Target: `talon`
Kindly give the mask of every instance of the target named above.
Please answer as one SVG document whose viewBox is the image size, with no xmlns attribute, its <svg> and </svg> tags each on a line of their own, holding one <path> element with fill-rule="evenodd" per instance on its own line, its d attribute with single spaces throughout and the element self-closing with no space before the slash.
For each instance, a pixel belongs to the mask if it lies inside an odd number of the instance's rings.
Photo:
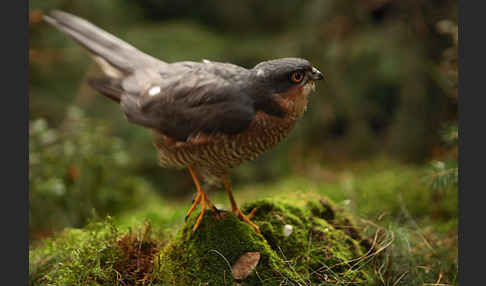
<svg viewBox="0 0 486 286">
<path fill-rule="evenodd" d="M 206 195 L 204 194 L 203 193 L 203 198 L 201 203 L 202 207 L 201 212 L 195 224 L 192 229 L 193 234 L 197 229 L 201 223 L 203 219 L 206 209 L 206 205 L 209 200 L 208 200 Z"/>
<path fill-rule="evenodd" d="M 259 208 L 253 208 L 247 216 L 250 220 L 255 214 L 258 209 Z"/>
<path fill-rule="evenodd" d="M 187 220 L 190 216 L 193 211 L 194 211 L 198 204 L 201 204 L 201 212 L 194 225 L 192 231 L 194 232 L 199 226 L 202 221 L 207 206 L 212 209 L 216 209 L 213 204 L 209 199 L 206 194 L 202 189 L 198 179 L 197 178 L 191 166 L 188 166 L 189 171 L 194 182 L 197 190 L 197 194 L 195 199 L 185 218 L 186 223 L 188 221 Z"/>
<path fill-rule="evenodd" d="M 252 222 L 251 223 L 250 217 L 246 215 L 239 209 L 238 210 L 238 217 L 243 221 L 251 226 L 257 233 L 261 233 L 258 226 Z M 250 215 L 253 215 L 255 211 L 254 210 L 256 209 L 253 209 L 250 213 Z"/>
<path fill-rule="evenodd" d="M 215 216 L 218 218 L 222 217 L 221 216 L 221 211 L 218 209 L 213 205 L 212 207 L 212 211 L 215 212 Z"/>
</svg>

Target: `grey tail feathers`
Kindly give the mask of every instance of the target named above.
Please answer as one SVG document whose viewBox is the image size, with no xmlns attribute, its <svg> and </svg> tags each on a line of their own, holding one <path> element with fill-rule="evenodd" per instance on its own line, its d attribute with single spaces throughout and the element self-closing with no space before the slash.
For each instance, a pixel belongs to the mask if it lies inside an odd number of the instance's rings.
<svg viewBox="0 0 486 286">
<path fill-rule="evenodd" d="M 47 15 L 43 15 L 44 20 L 66 34 L 96 56 L 100 57 L 106 61 L 112 66 L 123 73 L 128 74 L 139 68 L 150 67 L 167 64 L 149 55 L 144 53 L 127 43 L 81 18 L 65 12 L 54 10 Z"/>
</svg>

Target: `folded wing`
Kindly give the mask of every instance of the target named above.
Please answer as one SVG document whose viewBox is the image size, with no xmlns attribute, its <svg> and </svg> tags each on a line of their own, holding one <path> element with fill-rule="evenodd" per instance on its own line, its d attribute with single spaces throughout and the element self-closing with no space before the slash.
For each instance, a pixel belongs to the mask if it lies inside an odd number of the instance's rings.
<svg viewBox="0 0 486 286">
<path fill-rule="evenodd" d="M 45 21 L 53 25 L 87 49 L 106 74 L 102 77 L 89 79 L 89 84 L 95 89 L 114 101 L 119 102 L 122 110 L 130 122 L 157 130 L 178 141 L 183 141 L 198 134 L 235 134 L 248 128 L 255 113 L 253 100 L 241 91 L 241 78 L 247 74 L 248 70 L 231 64 L 215 63 L 207 61 L 203 63 L 183 62 L 168 64 L 142 52 L 134 47 L 83 19 L 62 11 L 53 11 L 44 17 Z"/>
<path fill-rule="evenodd" d="M 201 69 L 181 68 L 174 64 L 169 74 L 161 74 L 158 79 L 154 78 L 149 85 L 146 81 L 148 76 L 134 76 L 123 83 L 124 88 L 131 91 L 121 98 L 121 107 L 129 121 L 158 130 L 175 140 L 182 141 L 200 133 L 207 134 L 220 134 L 231 135 L 244 131 L 251 123 L 255 114 L 254 105 L 250 97 L 243 93 L 239 87 L 234 82 Z M 141 88 L 139 92 L 135 92 L 137 86 Z"/>
</svg>

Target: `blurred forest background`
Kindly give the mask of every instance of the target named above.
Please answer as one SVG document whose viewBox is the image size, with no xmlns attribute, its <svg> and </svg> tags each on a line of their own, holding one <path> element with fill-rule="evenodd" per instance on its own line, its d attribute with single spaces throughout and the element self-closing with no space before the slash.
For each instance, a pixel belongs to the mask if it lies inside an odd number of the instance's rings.
<svg viewBox="0 0 486 286">
<path fill-rule="evenodd" d="M 245 196 L 242 190 L 303 179 L 322 189 L 335 185 L 334 197 L 353 204 L 361 214 L 373 219 L 386 212 L 416 219 L 422 228 L 431 217 L 445 224 L 444 237 L 453 237 L 446 254 L 456 260 L 457 202 L 457 43 L 457 1 L 441 0 L 417 1 L 372 0 L 282 1 L 103 0 L 31 0 L 29 22 L 30 148 L 29 164 L 31 241 L 67 226 L 82 227 L 95 213 L 117 215 L 142 206 L 151 197 L 184 202 L 180 208 L 189 207 L 194 188 L 188 173 L 159 168 L 150 132 L 127 122 L 117 106 L 88 87 L 85 79 L 101 72 L 84 50 L 66 36 L 42 21 L 41 14 L 51 9 L 60 9 L 82 17 L 148 53 L 169 62 L 206 59 L 233 63 L 250 68 L 261 61 L 281 57 L 305 57 L 324 73 L 326 79 L 318 83 L 316 92 L 311 95 L 308 111 L 285 141 L 261 157 L 236 169 L 233 173 L 237 199 Z M 441 200 L 447 200 L 447 207 L 441 207 Z"/>
</svg>

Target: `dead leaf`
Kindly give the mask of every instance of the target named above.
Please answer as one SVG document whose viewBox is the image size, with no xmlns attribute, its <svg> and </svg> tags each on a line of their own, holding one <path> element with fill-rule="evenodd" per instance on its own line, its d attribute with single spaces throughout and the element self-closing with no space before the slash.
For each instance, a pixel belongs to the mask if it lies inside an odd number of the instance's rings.
<svg viewBox="0 0 486 286">
<path fill-rule="evenodd" d="M 232 269 L 232 273 L 234 278 L 237 279 L 244 279 L 251 274 L 251 273 L 258 263 L 260 258 L 260 253 L 258 252 L 248 252 L 244 254 L 233 264 Z"/>
</svg>

